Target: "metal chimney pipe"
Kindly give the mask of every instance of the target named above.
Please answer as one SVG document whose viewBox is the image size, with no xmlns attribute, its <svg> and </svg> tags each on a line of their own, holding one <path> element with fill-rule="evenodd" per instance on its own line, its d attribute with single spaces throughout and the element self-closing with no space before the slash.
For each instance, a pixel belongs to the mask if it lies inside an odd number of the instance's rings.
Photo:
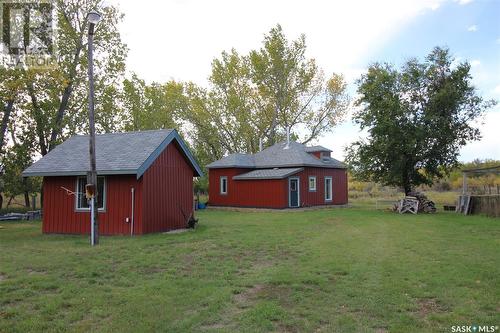
<svg viewBox="0 0 500 333">
<path fill-rule="evenodd" d="M 263 142 L 262 138 L 259 138 L 259 151 L 262 151 L 263 149 Z"/>
<path fill-rule="evenodd" d="M 291 128 L 287 127 L 287 141 L 286 145 L 284 149 L 289 149 L 290 145 L 290 129 Z"/>
</svg>

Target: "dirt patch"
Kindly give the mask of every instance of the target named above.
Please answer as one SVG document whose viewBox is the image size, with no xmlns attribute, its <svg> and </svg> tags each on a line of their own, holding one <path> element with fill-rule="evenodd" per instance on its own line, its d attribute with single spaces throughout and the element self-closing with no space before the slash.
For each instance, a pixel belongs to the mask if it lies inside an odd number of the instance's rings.
<svg viewBox="0 0 500 333">
<path fill-rule="evenodd" d="M 226 327 L 227 326 L 221 323 L 212 323 L 210 324 L 202 325 L 200 328 L 203 330 L 220 330 Z"/>
<path fill-rule="evenodd" d="M 27 271 L 28 275 L 45 275 L 48 273 L 44 270 L 38 270 L 30 268 L 28 268 Z"/>
<path fill-rule="evenodd" d="M 375 328 L 374 328 L 376 333 L 384 333 L 388 332 L 388 328 L 386 327 L 377 327 Z"/>
<path fill-rule="evenodd" d="M 278 326 L 277 332 L 284 333 L 294 333 L 299 332 L 298 328 L 296 326 L 288 325 L 287 325 L 282 324 Z"/>
<path fill-rule="evenodd" d="M 240 308 L 244 308 L 248 307 L 257 302 L 258 299 L 265 300 L 273 300 L 279 302 L 284 308 L 293 307 L 293 302 L 291 299 L 292 288 L 285 286 L 270 284 L 257 284 L 238 293 L 233 296 L 233 300 L 236 305 Z"/>
<path fill-rule="evenodd" d="M 161 267 L 148 267 L 142 270 L 145 274 L 153 274 L 162 273 L 166 271 L 166 269 Z"/>
<path fill-rule="evenodd" d="M 259 270 L 268 268 L 272 267 L 275 263 L 275 261 L 274 260 L 266 259 L 262 259 L 253 263 L 252 268 L 252 270 Z"/>
<path fill-rule="evenodd" d="M 257 284 L 252 287 L 247 289 L 242 292 L 235 295 L 234 295 L 233 299 L 238 306 L 242 307 L 246 307 L 249 303 L 257 298 L 257 295 L 266 287 L 262 284 Z"/>
<path fill-rule="evenodd" d="M 5 274 L 1 273 L 0 274 L 0 282 L 1 282 L 7 279 L 7 276 Z"/>
<path fill-rule="evenodd" d="M 239 267 L 236 273 L 238 275 L 243 275 L 256 272 L 270 268 L 274 266 L 276 262 L 274 259 L 270 259 L 265 257 L 259 257 L 250 262 L 245 262 L 245 256 L 240 255 L 235 258 L 239 263 Z"/>
<path fill-rule="evenodd" d="M 418 315 L 422 318 L 426 317 L 431 314 L 440 313 L 444 312 L 445 309 L 443 307 L 436 298 L 422 298 L 417 300 L 418 309 L 417 310 Z"/>
</svg>

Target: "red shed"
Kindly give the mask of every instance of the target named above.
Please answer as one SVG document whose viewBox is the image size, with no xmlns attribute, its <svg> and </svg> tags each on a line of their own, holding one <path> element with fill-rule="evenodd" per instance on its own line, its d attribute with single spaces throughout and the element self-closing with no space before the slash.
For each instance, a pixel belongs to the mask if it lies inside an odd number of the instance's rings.
<svg viewBox="0 0 500 333">
<path fill-rule="evenodd" d="M 348 201 L 347 172 L 344 164 L 331 157 L 331 150 L 320 146 L 309 147 L 293 141 L 288 143 L 281 142 L 255 154 L 232 154 L 208 165 L 209 173 L 209 204 L 216 206 L 223 206 L 269 208 L 292 208 L 325 205 L 345 205 Z"/>
<path fill-rule="evenodd" d="M 128 234 L 140 234 L 165 231 L 185 227 L 193 212 L 193 177 L 201 176 L 202 172 L 183 140 L 175 130 L 156 130 L 150 131 L 104 134 L 96 136 L 96 161 L 98 177 L 98 204 L 99 232 L 105 235 Z M 74 136 L 54 149 L 23 172 L 23 176 L 43 176 L 43 233 L 89 234 L 90 230 L 90 216 L 88 203 L 85 197 L 86 174 L 89 169 L 89 159 L 88 136 Z"/>
</svg>

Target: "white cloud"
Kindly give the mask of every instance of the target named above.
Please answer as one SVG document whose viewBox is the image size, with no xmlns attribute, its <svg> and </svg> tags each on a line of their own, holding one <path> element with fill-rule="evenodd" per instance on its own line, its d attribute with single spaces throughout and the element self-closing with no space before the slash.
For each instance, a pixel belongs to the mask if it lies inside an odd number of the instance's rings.
<svg viewBox="0 0 500 333">
<path fill-rule="evenodd" d="M 493 93 L 499 95 L 500 95 L 500 85 L 496 86 L 493 90 Z"/>
<path fill-rule="evenodd" d="M 476 32 L 478 30 L 478 26 L 476 25 L 472 25 L 468 27 L 467 30 L 467 31 L 472 32 Z"/>
<path fill-rule="evenodd" d="M 498 107 L 494 110 L 490 111 L 484 116 L 484 124 L 480 128 L 482 136 L 482 140 L 469 143 L 460 151 L 460 159 L 463 161 L 471 161 L 476 158 L 485 159 L 493 159 L 500 160 L 500 146 L 498 143 L 498 125 L 500 122 L 500 111 Z"/>
<path fill-rule="evenodd" d="M 138 7 L 136 0 L 108 0 L 118 6 L 125 15 L 121 28 L 123 39 L 130 49 L 127 61 L 128 69 L 136 72 L 148 81 L 164 81 L 171 78 L 205 84 L 210 71 L 212 60 L 224 50 L 234 48 L 241 54 L 260 47 L 264 34 L 277 24 L 281 24 L 289 39 L 296 38 L 302 33 L 306 34 L 308 49 L 308 56 L 314 57 L 327 74 L 334 72 L 346 72 L 364 65 L 370 54 L 378 51 L 400 31 L 424 13 L 431 10 L 446 0 L 410 0 L 406 1 L 394 0 L 366 1 L 357 0 L 349 1 L 315 1 L 313 5 L 306 5 L 300 0 L 265 0 L 243 1 L 219 0 L 208 1 L 196 0 L 150 1 Z"/>
<path fill-rule="evenodd" d="M 430 9 L 434 11 L 440 8 L 440 3 L 436 2 L 437 3 L 431 3 L 430 5 Z"/>
<path fill-rule="evenodd" d="M 480 60 L 474 59 L 476 60 L 472 60 L 471 62 L 471 66 L 473 67 L 476 67 L 480 65 L 481 64 Z"/>
<path fill-rule="evenodd" d="M 130 49 L 126 67 L 146 80 L 163 82 L 172 78 L 177 80 L 193 81 L 204 86 L 211 69 L 211 61 L 223 51 L 233 48 L 243 54 L 252 49 L 259 48 L 264 34 L 277 24 L 281 24 L 288 38 L 293 39 L 304 33 L 307 41 L 307 56 L 316 58 L 318 65 L 324 69 L 326 76 L 335 71 L 344 74 L 348 82 L 352 82 L 364 72 L 367 59 L 382 60 L 373 58 L 372 54 L 376 53 L 421 15 L 438 8 L 448 0 L 390 0 L 368 1 L 359 0 L 345 1 L 316 0 L 310 6 L 299 0 L 258 0 L 250 1 L 214 0 L 210 1 L 196 0 L 148 1 L 139 6 L 136 0 L 107 0 L 118 7 L 126 15 L 120 27 L 123 40 Z M 483 140 L 471 147 L 464 148 L 462 156 L 465 160 L 485 156 L 500 159 L 497 131 L 494 124 L 500 123 L 500 109 L 496 117 L 492 116 L 485 127 Z M 319 143 L 333 149 L 333 156 L 343 160 L 343 147 L 367 134 L 349 121 L 334 129 L 333 133 L 319 139 Z M 471 0 L 456 0 L 457 4 L 466 5 Z M 475 71 L 486 71 L 486 66 L 476 66 Z M 472 31 L 477 31 L 479 26 L 473 25 Z M 475 83 L 481 78 L 474 75 Z M 479 154 L 474 154 L 476 147 Z"/>
</svg>

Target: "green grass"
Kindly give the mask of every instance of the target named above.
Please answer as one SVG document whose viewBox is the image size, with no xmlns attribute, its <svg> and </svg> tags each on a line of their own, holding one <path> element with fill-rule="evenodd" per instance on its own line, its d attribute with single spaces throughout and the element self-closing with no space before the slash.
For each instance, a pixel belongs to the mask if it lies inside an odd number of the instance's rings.
<svg viewBox="0 0 500 333">
<path fill-rule="evenodd" d="M 450 332 L 452 325 L 500 325 L 500 220 L 483 217 L 467 217 L 449 213 L 430 215 L 402 215 L 381 211 L 354 209 L 325 209 L 302 212 L 245 213 L 208 210 L 199 213 L 200 223 L 197 230 L 179 234 L 159 234 L 133 237 L 102 237 L 99 247 L 89 248 L 87 236 L 41 235 L 40 222 L 0 223 L 0 332 L 63 331 L 143 332 L 148 331 L 173 332 L 260 332 L 273 331 L 306 332 L 406 332 L 426 331 Z"/>
</svg>

